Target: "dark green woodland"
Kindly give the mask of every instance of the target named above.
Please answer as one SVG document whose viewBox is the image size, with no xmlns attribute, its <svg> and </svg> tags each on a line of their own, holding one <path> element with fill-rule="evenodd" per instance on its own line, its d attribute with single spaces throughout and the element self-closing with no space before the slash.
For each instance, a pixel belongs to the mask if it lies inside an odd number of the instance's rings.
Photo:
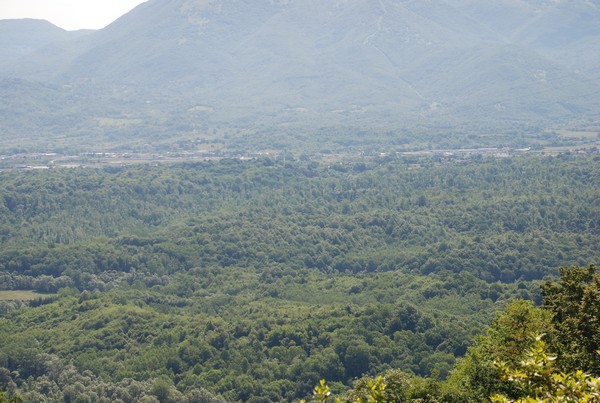
<svg viewBox="0 0 600 403">
<path fill-rule="evenodd" d="M 592 265 L 600 260 L 600 157 L 564 154 L 558 156 L 494 157 L 388 157 L 322 162 L 276 158 L 232 159 L 170 165 L 24 171 L 0 170 L 0 387 L 6 400 L 18 395 L 23 401 L 114 402 L 219 402 L 226 401 L 265 402 L 309 400 L 322 378 L 340 399 L 369 401 L 365 387 L 380 374 L 388 395 L 379 401 L 484 401 L 496 393 L 515 400 L 528 394 L 502 379 L 499 361 L 512 368 L 532 343 L 532 336 L 543 333 L 548 349 L 557 355 L 556 368 L 569 374 L 579 369 L 600 376 L 599 278 Z M 35 291 L 26 298 L 9 297 L 16 291 Z"/>
</svg>

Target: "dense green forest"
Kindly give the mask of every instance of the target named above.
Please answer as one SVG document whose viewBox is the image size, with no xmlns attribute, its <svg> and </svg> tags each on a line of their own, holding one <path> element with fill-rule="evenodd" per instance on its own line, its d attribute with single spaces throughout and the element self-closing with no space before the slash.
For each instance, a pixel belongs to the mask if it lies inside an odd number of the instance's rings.
<svg viewBox="0 0 600 403">
<path fill-rule="evenodd" d="M 311 395 L 323 377 L 336 396 L 357 394 L 378 373 L 388 384 L 408 382 L 414 396 L 432 395 L 431 400 L 477 401 L 494 393 L 517 396 L 511 388 L 492 383 L 493 375 L 478 384 L 468 376 L 497 372 L 491 366 L 507 318 L 517 317 L 529 326 L 518 347 L 525 349 L 532 333 L 572 332 L 551 324 L 560 294 L 547 280 L 557 280 L 559 266 L 587 266 L 600 260 L 600 157 L 565 155 L 556 157 L 387 157 L 325 163 L 265 158 L 244 161 L 232 159 L 175 165 L 0 172 L 0 290 L 35 290 L 40 296 L 28 302 L 0 298 L 0 389 L 29 401 L 246 401 L 253 402 L 296 401 Z M 549 349 L 569 352 L 559 368 L 569 371 L 581 369 L 581 352 L 547 333 Z M 457 392 L 466 379 L 471 381 L 463 396 Z M 490 333 L 477 340 L 491 324 Z"/>
</svg>

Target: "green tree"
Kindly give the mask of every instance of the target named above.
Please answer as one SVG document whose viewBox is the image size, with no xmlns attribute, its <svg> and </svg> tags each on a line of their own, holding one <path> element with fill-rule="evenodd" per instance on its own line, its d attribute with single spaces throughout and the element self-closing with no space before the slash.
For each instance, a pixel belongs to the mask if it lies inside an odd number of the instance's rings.
<svg viewBox="0 0 600 403">
<path fill-rule="evenodd" d="M 156 397 L 159 401 L 161 403 L 173 402 L 174 401 L 172 394 L 172 382 L 166 378 L 162 377 L 155 380 L 152 385 L 151 390 L 151 394 Z"/>
<path fill-rule="evenodd" d="M 363 377 L 357 380 L 354 384 L 354 388 L 345 394 L 342 401 L 347 402 L 375 402 L 398 403 L 417 401 L 435 401 L 434 395 L 437 394 L 437 380 L 421 378 L 397 369 L 391 369 L 376 377 Z"/>
<path fill-rule="evenodd" d="M 344 365 L 346 369 L 346 376 L 350 378 L 360 376 L 369 370 L 369 365 L 371 357 L 369 346 L 365 343 L 359 343 L 348 346 L 344 356 Z"/>
<path fill-rule="evenodd" d="M 497 360 L 502 360 L 510 365 L 516 364 L 522 357 L 522 352 L 528 348 L 532 334 L 542 333 L 551 329 L 550 314 L 546 311 L 536 307 L 529 301 L 518 300 L 509 304 L 498 316 L 484 336 L 480 337 L 468 351 L 465 357 L 458 362 L 451 374 L 446 385 L 446 393 L 450 396 L 448 400 L 479 402 L 496 393 L 502 393 L 513 396 L 512 385 L 502 381 L 498 367 L 494 364 Z"/>
<path fill-rule="evenodd" d="M 23 401 L 21 397 L 17 395 L 7 396 L 5 396 L 3 392 L 0 389 L 0 403 L 23 403 Z"/>
<path fill-rule="evenodd" d="M 544 299 L 543 307 L 552 313 L 552 324 L 556 331 L 556 337 L 551 342 L 558 355 L 557 365 L 563 370 L 572 371 L 579 369 L 600 375 L 600 357 L 596 352 L 600 347 L 600 275 L 593 264 L 586 268 L 578 267 L 560 269 L 560 282 L 547 282 L 540 288 Z"/>
<path fill-rule="evenodd" d="M 496 362 L 496 366 L 500 369 L 503 378 L 511 383 L 520 393 L 521 397 L 513 399 L 501 394 L 497 394 L 491 397 L 492 402 L 503 403 L 515 402 L 522 403 L 557 402 L 597 402 L 600 397 L 600 378 L 596 378 L 579 370 L 567 373 L 559 371 L 555 368 L 556 357 L 548 353 L 548 346 L 539 334 L 534 340 L 530 348 L 526 351 L 525 356 L 515 367 L 500 361 Z"/>
</svg>

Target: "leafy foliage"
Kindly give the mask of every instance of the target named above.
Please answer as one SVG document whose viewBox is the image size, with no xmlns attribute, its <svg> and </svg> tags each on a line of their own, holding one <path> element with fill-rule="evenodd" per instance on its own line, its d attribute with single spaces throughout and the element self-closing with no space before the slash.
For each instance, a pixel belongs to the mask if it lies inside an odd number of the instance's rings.
<svg viewBox="0 0 600 403">
<path fill-rule="evenodd" d="M 503 377 L 515 384 L 519 391 L 524 397 L 514 400 L 501 395 L 495 395 L 491 398 L 493 402 L 572 402 L 594 402 L 600 398 L 600 378 L 595 378 L 579 370 L 573 373 L 566 373 L 555 370 L 554 363 L 557 357 L 547 354 L 547 344 L 542 340 L 542 336 L 536 336 L 532 345 L 526 352 L 524 360 L 515 368 L 511 368 L 501 361 L 497 363 Z"/>
<path fill-rule="evenodd" d="M 600 376 L 600 358 L 597 352 L 600 348 L 600 324 L 598 320 L 600 316 L 600 275 L 593 264 L 586 268 L 581 267 L 565 268 L 560 269 L 560 283 L 547 282 L 542 287 L 542 294 L 544 298 L 544 307 L 553 314 L 552 322 L 557 334 L 553 343 L 559 356 L 559 362 L 562 368 L 572 371 L 580 369 Z"/>
</svg>

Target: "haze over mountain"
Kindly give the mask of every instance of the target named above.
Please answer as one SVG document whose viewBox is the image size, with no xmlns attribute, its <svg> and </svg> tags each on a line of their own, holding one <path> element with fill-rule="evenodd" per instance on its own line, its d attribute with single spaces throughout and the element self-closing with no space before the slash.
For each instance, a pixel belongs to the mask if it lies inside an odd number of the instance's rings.
<svg viewBox="0 0 600 403">
<path fill-rule="evenodd" d="M 546 127 L 560 122 L 597 120 L 600 107 L 600 3 L 586 0 L 462 0 L 442 1 L 352 0 L 319 1 L 307 0 L 149 0 L 100 31 L 67 32 L 37 20 L 0 20 L 0 95 L 9 101 L 0 107 L 1 128 L 11 139 L 24 136 L 22 118 L 27 114 L 26 136 L 32 132 L 106 135 L 109 130 L 116 136 L 163 139 L 181 132 L 205 131 L 219 124 L 238 127 L 336 127 L 399 129 L 406 126 L 425 128 L 429 125 L 483 127 L 488 131 L 531 125 Z"/>
</svg>

